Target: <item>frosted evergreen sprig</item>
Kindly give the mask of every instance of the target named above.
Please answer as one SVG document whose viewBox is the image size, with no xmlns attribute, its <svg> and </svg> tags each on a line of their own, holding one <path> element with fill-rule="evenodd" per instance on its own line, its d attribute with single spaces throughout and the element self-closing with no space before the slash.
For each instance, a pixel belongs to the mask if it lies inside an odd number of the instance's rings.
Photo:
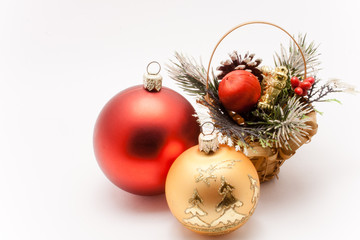
<svg viewBox="0 0 360 240">
<path fill-rule="evenodd" d="M 306 124 L 307 119 L 306 114 L 307 114 L 314 110 L 306 103 L 301 102 L 301 98 L 294 96 L 288 100 L 287 104 L 283 108 L 279 105 L 274 106 L 271 112 L 265 112 L 258 109 L 252 113 L 261 120 L 254 122 L 247 122 L 247 124 L 252 125 L 259 125 L 264 127 L 263 134 L 267 134 L 273 140 L 276 147 L 290 148 L 289 139 L 293 140 L 296 144 L 300 146 L 301 142 L 300 138 L 309 134 L 305 131 L 312 128 Z"/>
<path fill-rule="evenodd" d="M 288 48 L 284 47 L 284 45 L 280 44 L 280 53 L 275 53 L 274 60 L 275 66 L 285 66 L 288 70 L 289 77 L 297 76 L 298 77 L 302 77 L 304 74 L 304 64 L 301 53 L 295 43 L 291 41 Z M 308 43 L 306 37 L 307 37 L 306 33 L 305 35 L 299 34 L 297 38 L 297 41 L 304 55 L 306 62 L 307 70 L 307 74 L 310 76 L 316 75 L 317 71 L 320 70 L 319 67 L 321 63 L 319 59 L 320 53 L 318 53 L 318 49 L 319 45 L 318 45 L 313 42 Z"/>
<path fill-rule="evenodd" d="M 167 70 L 169 74 L 170 78 L 176 81 L 180 88 L 181 88 L 190 95 L 195 96 L 202 96 L 206 94 L 206 70 L 202 64 L 198 64 L 194 59 L 191 59 L 175 51 L 175 57 L 177 61 L 171 61 L 172 65 L 167 65 Z"/>
<path fill-rule="evenodd" d="M 265 132 L 265 126 L 260 125 L 256 126 L 239 125 L 232 119 L 220 102 L 217 95 L 211 90 L 209 90 L 209 94 L 211 99 L 212 99 L 211 103 L 204 102 L 205 106 L 209 109 L 209 114 L 215 125 L 219 131 L 225 136 L 233 141 L 232 142 L 238 145 L 243 146 L 248 146 L 249 140 L 260 139 L 265 142 L 267 142 L 269 137 Z"/>
</svg>

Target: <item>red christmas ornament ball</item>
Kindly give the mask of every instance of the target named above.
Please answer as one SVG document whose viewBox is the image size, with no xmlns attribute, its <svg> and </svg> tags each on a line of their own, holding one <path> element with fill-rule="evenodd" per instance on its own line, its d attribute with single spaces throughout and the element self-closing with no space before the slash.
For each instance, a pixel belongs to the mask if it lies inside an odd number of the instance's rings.
<svg viewBox="0 0 360 240">
<path fill-rule="evenodd" d="M 219 98 L 221 102 L 227 110 L 234 111 L 240 114 L 240 113 L 248 111 L 257 103 L 261 95 L 261 87 L 259 82 L 256 76 L 248 71 L 242 70 L 236 70 L 226 74 L 220 83 L 218 88 Z"/>
<path fill-rule="evenodd" d="M 108 179 L 121 189 L 139 195 L 156 195 L 164 192 L 165 182 L 168 171 L 174 160 L 183 152 L 190 147 L 197 144 L 197 138 L 201 129 L 193 116 L 195 112 L 190 103 L 178 93 L 164 86 L 159 92 L 150 92 L 144 89 L 143 84 L 126 89 L 114 96 L 103 108 L 97 120 L 94 131 L 94 152 L 99 165 Z"/>
</svg>

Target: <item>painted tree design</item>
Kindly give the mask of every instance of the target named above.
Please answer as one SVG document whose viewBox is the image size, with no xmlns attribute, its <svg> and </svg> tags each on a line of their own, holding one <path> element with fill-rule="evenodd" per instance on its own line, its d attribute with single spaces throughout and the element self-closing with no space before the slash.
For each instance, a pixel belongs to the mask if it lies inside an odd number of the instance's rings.
<svg viewBox="0 0 360 240">
<path fill-rule="evenodd" d="M 252 215 L 255 209 L 259 198 L 260 192 L 259 192 L 260 190 L 256 178 L 255 180 L 252 176 L 248 175 L 248 176 L 250 180 L 250 189 L 253 190 L 253 194 L 251 202 L 253 203 L 253 207 L 251 209 L 249 213 L 249 215 Z"/>
<path fill-rule="evenodd" d="M 236 207 L 240 207 L 244 204 L 243 203 L 234 197 L 232 193 L 235 188 L 225 180 L 225 179 L 222 175 L 221 180 L 221 185 L 218 191 L 220 195 L 224 195 L 222 199 L 216 207 L 216 211 L 219 212 L 219 211 L 223 211 L 223 212 L 220 217 L 215 220 L 211 223 L 211 226 L 216 226 L 222 223 L 225 225 L 235 223 L 236 221 L 240 221 L 244 219 L 246 215 L 238 213 L 235 209 Z"/>
<path fill-rule="evenodd" d="M 238 200 L 234 197 L 232 193 L 235 188 L 232 185 L 225 181 L 225 179 L 222 175 L 221 180 L 221 185 L 218 191 L 220 195 L 223 195 L 223 197 L 220 203 L 217 205 L 216 210 L 216 211 L 220 211 L 223 209 L 229 208 L 230 207 L 234 204 L 238 202 Z M 242 203 L 241 204 L 242 206 Z"/>
<path fill-rule="evenodd" d="M 184 222 L 192 225 L 196 225 L 202 227 L 207 227 L 210 225 L 204 221 L 199 217 L 207 215 L 207 211 L 206 213 L 199 205 L 203 203 L 203 201 L 198 192 L 195 188 L 192 198 L 189 199 L 189 203 L 192 205 L 189 208 L 185 209 L 185 213 L 187 214 L 191 214 L 193 216 L 189 217 L 191 218 L 183 219 Z"/>
</svg>

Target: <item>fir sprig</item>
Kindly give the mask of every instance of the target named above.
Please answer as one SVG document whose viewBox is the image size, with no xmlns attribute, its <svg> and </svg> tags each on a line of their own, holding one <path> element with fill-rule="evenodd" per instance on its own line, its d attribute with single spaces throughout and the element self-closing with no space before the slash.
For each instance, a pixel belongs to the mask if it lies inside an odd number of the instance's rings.
<svg viewBox="0 0 360 240">
<path fill-rule="evenodd" d="M 326 98 L 330 93 L 345 92 L 355 93 L 356 91 L 354 87 L 334 79 L 322 84 L 320 79 L 316 78 L 316 75 L 319 70 L 320 63 L 319 59 L 320 53 L 318 53 L 318 49 L 319 45 L 314 42 L 307 42 L 307 35 L 298 34 L 297 41 L 304 55 L 306 62 L 308 76 L 312 76 L 316 79 L 307 96 L 302 99 L 311 105 L 317 102 L 325 102 L 334 101 L 339 102 L 338 100 L 331 98 Z M 303 77 L 305 68 L 303 60 L 299 50 L 295 43 L 291 41 L 287 50 L 283 45 L 281 45 L 280 54 L 275 53 L 274 62 L 276 66 L 285 66 L 288 70 L 288 75 L 289 79 L 294 76 L 301 78 Z M 294 96 L 294 92 L 289 81 L 288 80 L 286 86 L 279 95 L 276 101 L 279 104 L 283 103 L 283 100 L 288 98 Z"/>
<path fill-rule="evenodd" d="M 300 137 L 302 136 L 306 136 L 307 134 L 306 130 L 308 130 L 312 127 L 306 124 L 306 114 L 311 113 L 312 109 L 307 103 L 301 102 L 301 98 L 294 96 L 288 100 L 286 106 L 275 105 L 271 112 L 266 112 L 260 109 L 256 109 L 253 114 L 258 117 L 258 121 L 254 122 L 247 122 L 248 125 L 258 126 L 262 126 L 264 130 L 263 134 L 267 134 L 272 139 L 273 139 L 276 147 L 290 148 L 289 140 L 293 139 L 296 144 L 301 144 Z"/>
<path fill-rule="evenodd" d="M 290 78 L 293 76 L 302 77 L 304 74 L 304 62 L 301 55 L 300 51 L 296 45 L 292 40 L 289 45 L 288 50 L 281 44 L 280 54 L 275 53 L 274 60 L 275 66 L 284 66 L 288 69 L 288 73 Z M 308 75 L 315 75 L 319 69 L 320 63 L 318 49 L 319 45 L 314 42 L 307 43 L 307 35 L 298 34 L 297 41 L 304 55 L 306 63 Z"/>
<path fill-rule="evenodd" d="M 217 128 L 222 134 L 230 139 L 235 143 L 242 146 L 248 146 L 250 139 L 260 139 L 267 142 L 268 138 L 267 134 L 264 134 L 265 127 L 261 125 L 255 126 L 240 125 L 235 122 L 233 118 L 231 118 L 226 109 L 222 105 L 216 93 L 209 89 L 209 94 L 211 99 L 210 103 L 205 101 L 204 104 L 209 108 L 209 114 L 211 118 L 214 122 Z"/>
<path fill-rule="evenodd" d="M 195 96 L 202 96 L 206 94 L 206 74 L 207 74 L 206 70 L 202 64 L 197 64 L 197 62 L 193 59 L 186 57 L 182 54 L 175 52 L 175 57 L 178 62 L 171 61 L 172 65 L 167 65 L 168 72 L 170 77 L 171 78 L 176 81 L 180 88 L 181 88 L 190 95 Z"/>
</svg>

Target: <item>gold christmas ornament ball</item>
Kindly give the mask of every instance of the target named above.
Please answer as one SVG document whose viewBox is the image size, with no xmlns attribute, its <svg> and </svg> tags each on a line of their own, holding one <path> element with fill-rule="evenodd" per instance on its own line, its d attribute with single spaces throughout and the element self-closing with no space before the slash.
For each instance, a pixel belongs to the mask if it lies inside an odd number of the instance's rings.
<svg viewBox="0 0 360 240">
<path fill-rule="evenodd" d="M 242 153 L 237 151 L 233 148 L 226 145 L 220 145 L 218 151 L 207 153 L 200 151 L 198 146 L 191 147 L 179 156 L 175 161 L 171 167 L 166 180 L 165 192 L 168 205 L 173 215 L 187 228 L 198 233 L 210 235 L 218 235 L 231 232 L 243 225 L 253 213 L 256 207 L 259 196 L 260 184 L 256 169 L 248 158 Z"/>
</svg>

